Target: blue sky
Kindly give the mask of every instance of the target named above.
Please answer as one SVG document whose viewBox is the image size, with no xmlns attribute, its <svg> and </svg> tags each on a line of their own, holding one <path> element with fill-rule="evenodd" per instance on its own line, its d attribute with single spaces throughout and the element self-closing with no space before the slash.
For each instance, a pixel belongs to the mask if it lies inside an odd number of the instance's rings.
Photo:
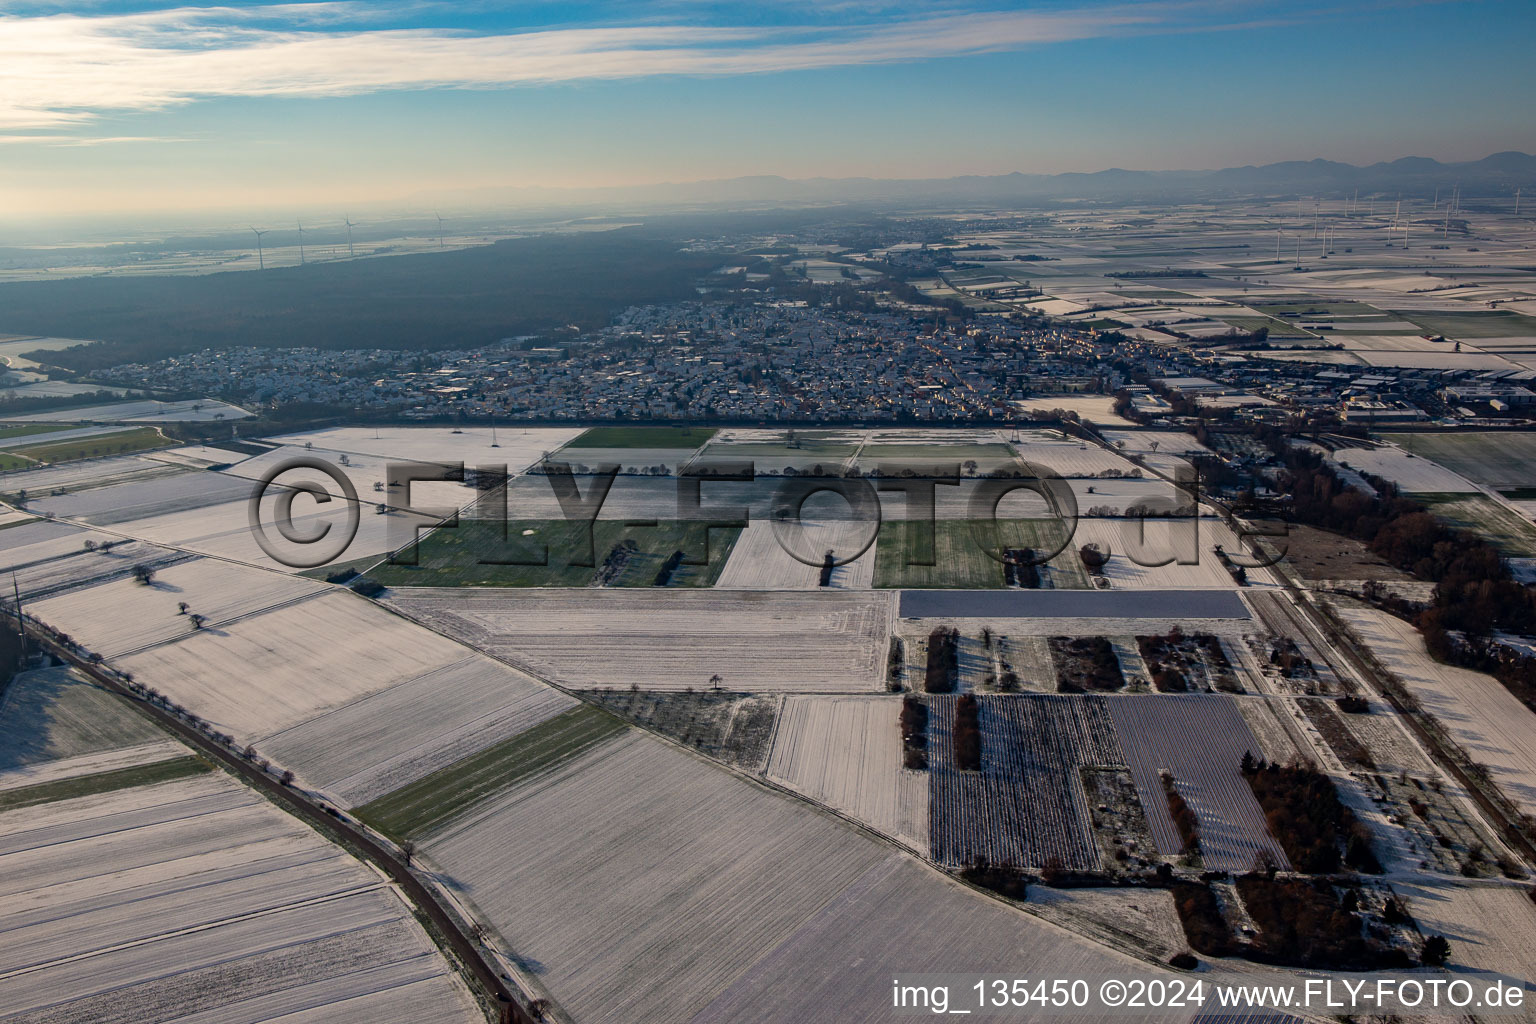
<svg viewBox="0 0 1536 1024">
<path fill-rule="evenodd" d="M 342 201 L 364 204 L 486 187 L 619 185 L 748 175 L 920 177 L 1029 171 L 1211 167 L 1319 156 L 1361 163 L 1407 155 L 1470 160 L 1501 149 L 1536 150 L 1536 80 L 1528 55 L 1536 13 L 1532 0 L 1086 0 L 1006 5 L 951 0 L 713 3 L 673 0 L 598 3 L 300 2 L 178 6 L 141 0 L 57 4 L 46 0 L 0 0 L 0 214 L 248 207 L 297 210 Z"/>
</svg>

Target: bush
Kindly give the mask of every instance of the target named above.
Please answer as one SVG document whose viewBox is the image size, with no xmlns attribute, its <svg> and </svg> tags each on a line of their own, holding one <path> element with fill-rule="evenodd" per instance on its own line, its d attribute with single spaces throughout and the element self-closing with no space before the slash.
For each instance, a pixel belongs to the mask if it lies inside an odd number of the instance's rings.
<svg viewBox="0 0 1536 1024">
<path fill-rule="evenodd" d="M 930 632 L 924 688 L 929 693 L 953 693 L 958 680 L 959 666 L 959 633 L 957 629 L 940 627 Z"/>
<path fill-rule="evenodd" d="M 1245 760 L 1241 769 L 1265 814 L 1269 831 L 1280 843 L 1293 867 L 1300 872 L 1325 874 L 1337 871 L 1343 863 L 1362 872 L 1378 873 L 1382 870 L 1370 846 L 1369 832 L 1340 801 L 1332 779 L 1314 767 L 1301 765 L 1280 766 Z"/>
<path fill-rule="evenodd" d="M 979 702 L 973 694 L 963 694 L 956 700 L 953 740 L 954 755 L 957 766 L 963 770 L 980 771 L 982 766 L 979 721 Z"/>
<path fill-rule="evenodd" d="M 1289 966 L 1353 970 L 1370 970 L 1411 966 L 1406 953 L 1364 936 L 1364 924 L 1354 907 L 1358 907 L 1358 894 L 1353 887 L 1346 889 L 1342 898 L 1330 881 L 1293 878 L 1269 879 L 1261 875 L 1248 875 L 1239 879 L 1236 886 L 1246 909 L 1261 933 L 1248 955 L 1252 959 Z"/>
<path fill-rule="evenodd" d="M 1208 885 L 1194 882 L 1173 882 L 1170 887 L 1174 895 L 1176 908 L 1188 942 L 1195 951 L 1210 956 L 1227 956 L 1239 951 L 1214 893 Z"/>
<path fill-rule="evenodd" d="M 386 588 L 382 583 L 370 577 L 360 576 L 351 583 L 350 588 L 364 597 L 374 598 L 383 593 Z"/>
<path fill-rule="evenodd" d="M 1172 967 L 1183 970 L 1193 970 L 1198 967 L 1199 963 L 1198 959 L 1192 954 L 1188 952 L 1181 952 L 1170 958 L 1169 963 Z"/>
</svg>

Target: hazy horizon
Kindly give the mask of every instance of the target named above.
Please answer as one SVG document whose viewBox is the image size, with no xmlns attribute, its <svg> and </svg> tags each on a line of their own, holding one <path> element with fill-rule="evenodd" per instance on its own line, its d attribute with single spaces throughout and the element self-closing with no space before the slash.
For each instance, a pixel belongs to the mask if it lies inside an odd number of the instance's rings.
<svg viewBox="0 0 1536 1024">
<path fill-rule="evenodd" d="M 1083 0 L 1015 9 L 988 3 L 775 3 L 762 8 L 730 3 L 544 4 L 310 2 L 179 7 L 152 0 L 105 0 L 76 8 L 46 0 L 0 0 L 0 64 L 10 88 L 0 91 L 0 190 L 8 218 L 188 211 L 355 209 L 486 189 L 627 187 L 748 177 L 912 179 L 1127 168 L 1153 170 L 1216 168 L 1318 157 L 1361 165 L 1412 155 L 1461 162 L 1505 150 L 1536 151 L 1536 120 L 1520 110 L 1534 80 L 1523 51 L 1536 11 L 1518 0 L 1275 4 L 1272 0 Z"/>
</svg>

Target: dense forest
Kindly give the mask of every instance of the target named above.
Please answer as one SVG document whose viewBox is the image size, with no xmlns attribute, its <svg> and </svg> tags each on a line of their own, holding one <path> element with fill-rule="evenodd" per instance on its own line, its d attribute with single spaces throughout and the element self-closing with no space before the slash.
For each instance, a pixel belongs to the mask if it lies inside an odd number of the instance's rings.
<svg viewBox="0 0 1536 1024">
<path fill-rule="evenodd" d="M 125 362 L 150 361 L 211 346 L 305 346 L 323 349 L 368 348 L 435 350 L 491 344 L 505 337 L 539 333 L 571 324 L 590 329 L 606 325 L 614 313 L 632 304 L 679 301 L 695 296 L 695 280 L 718 266 L 718 255 L 680 251 L 679 243 L 636 227 L 605 232 L 518 238 L 474 249 L 197 276 L 101 277 L 0 285 L 1 331 L 98 340 L 106 343 L 30 355 L 34 359 L 84 372 Z"/>
</svg>

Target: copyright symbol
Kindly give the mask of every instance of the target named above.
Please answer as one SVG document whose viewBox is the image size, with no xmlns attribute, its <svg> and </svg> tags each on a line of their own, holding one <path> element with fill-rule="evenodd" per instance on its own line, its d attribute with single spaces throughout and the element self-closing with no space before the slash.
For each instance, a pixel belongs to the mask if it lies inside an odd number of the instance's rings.
<svg viewBox="0 0 1536 1024">
<path fill-rule="evenodd" d="M 258 545 L 269 558 L 289 568 L 310 569 L 330 562 L 343 552 L 356 536 L 360 523 L 360 505 L 356 489 L 348 477 L 327 461 L 315 457 L 299 456 L 281 461 L 266 471 L 257 482 L 248 502 L 248 519 L 252 534 Z M 300 529 L 293 521 L 293 503 L 298 494 L 307 494 L 319 505 L 329 504 L 334 498 L 327 488 L 311 480 L 273 485 L 278 477 L 297 469 L 314 470 L 329 478 L 340 490 L 347 504 L 346 520 L 339 529 L 333 530 L 334 522 L 321 522 L 306 530 Z M 268 524 L 263 522 L 261 505 L 270 490 L 276 489 L 272 526 L 289 547 L 282 547 L 268 532 Z M 330 537 L 332 542 L 320 546 Z"/>
<path fill-rule="evenodd" d="M 1100 988 L 1100 1000 L 1106 1007 L 1117 1007 L 1123 1004 L 1127 996 L 1126 985 L 1121 981 L 1110 979 L 1102 984 Z"/>
</svg>

